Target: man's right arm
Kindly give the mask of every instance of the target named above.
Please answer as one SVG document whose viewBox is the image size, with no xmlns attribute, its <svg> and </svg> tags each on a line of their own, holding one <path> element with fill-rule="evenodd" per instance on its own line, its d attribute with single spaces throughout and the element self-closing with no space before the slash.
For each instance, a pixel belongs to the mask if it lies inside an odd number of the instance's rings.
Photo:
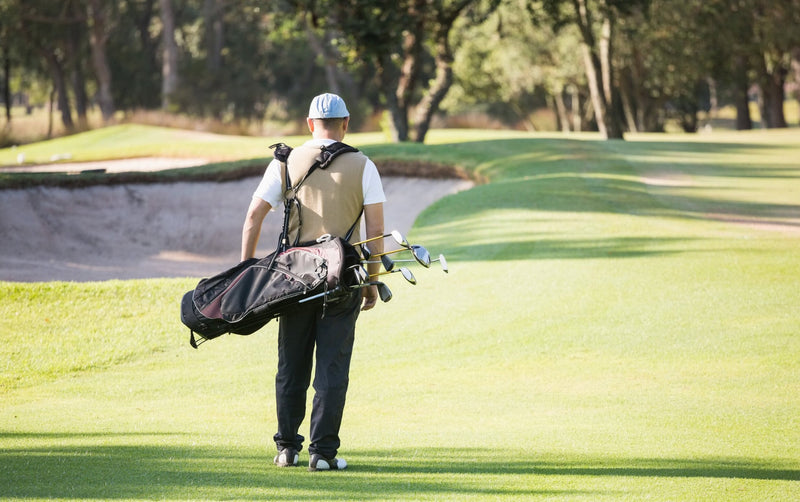
<svg viewBox="0 0 800 502">
<path fill-rule="evenodd" d="M 261 231 L 263 221 L 265 217 L 271 209 L 271 204 L 258 197 L 253 197 L 246 216 L 242 231 L 241 254 L 241 261 L 254 257 Z"/>
<path fill-rule="evenodd" d="M 379 237 L 384 234 L 384 226 L 383 203 L 377 203 L 364 205 L 364 210 L 366 237 L 368 239 Z M 379 295 L 376 286 L 370 286 L 362 291 L 363 302 L 362 306 L 362 310 L 369 310 L 375 306 Z M 377 239 L 368 244 L 371 254 L 381 254 L 384 250 L 383 239 Z M 372 276 L 380 272 L 380 259 L 375 263 L 371 263 L 367 264 L 368 275 Z"/>
</svg>

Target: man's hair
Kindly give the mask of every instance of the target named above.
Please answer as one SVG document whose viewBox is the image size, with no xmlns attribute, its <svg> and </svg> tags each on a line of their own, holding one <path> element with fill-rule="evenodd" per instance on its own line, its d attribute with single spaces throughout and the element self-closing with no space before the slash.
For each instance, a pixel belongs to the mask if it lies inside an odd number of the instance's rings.
<svg viewBox="0 0 800 502">
<path fill-rule="evenodd" d="M 321 124 L 322 128 L 329 130 L 334 130 L 340 128 L 342 123 L 347 117 L 341 117 L 339 118 L 317 118 L 311 119 L 317 124 Z"/>
</svg>

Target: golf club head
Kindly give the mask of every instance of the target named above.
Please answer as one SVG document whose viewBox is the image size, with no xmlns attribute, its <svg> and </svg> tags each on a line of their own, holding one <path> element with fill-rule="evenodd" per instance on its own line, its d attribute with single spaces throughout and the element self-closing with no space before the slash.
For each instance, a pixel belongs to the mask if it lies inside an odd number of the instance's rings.
<svg viewBox="0 0 800 502">
<path fill-rule="evenodd" d="M 427 249 L 419 245 L 412 245 L 410 248 L 415 259 L 422 265 L 427 268 L 429 268 L 431 264 L 431 259 L 430 254 Z"/>
<path fill-rule="evenodd" d="M 376 286 L 377 287 L 380 299 L 384 302 L 388 302 L 392 297 L 392 293 L 388 287 L 383 282 L 377 281 L 371 281 L 369 282 L 365 282 L 361 284 L 349 287 L 352 290 L 361 289 L 372 286 Z"/>
<path fill-rule="evenodd" d="M 375 285 L 377 286 L 380 299 L 383 303 L 390 301 L 392 298 L 392 293 L 390 289 L 384 283 L 380 282 L 376 282 Z"/>
<path fill-rule="evenodd" d="M 369 249 L 366 245 L 367 244 L 360 244 L 361 252 L 362 255 L 365 260 L 369 260 L 371 256 L 371 253 Z"/>
<path fill-rule="evenodd" d="M 444 255 L 440 253 L 438 260 L 439 261 L 442 268 L 445 273 L 449 273 L 449 271 L 446 259 Z"/>
<path fill-rule="evenodd" d="M 381 261 L 386 271 L 392 271 L 394 267 L 394 262 L 388 255 L 385 255 L 381 256 Z"/>
<path fill-rule="evenodd" d="M 409 269 L 405 267 L 401 267 L 399 270 L 403 276 L 407 281 L 413 285 L 414 285 L 418 284 L 413 274 Z"/>
<path fill-rule="evenodd" d="M 363 266 L 359 264 L 353 267 L 353 271 L 358 284 L 361 284 L 369 280 L 369 274 Z"/>
<path fill-rule="evenodd" d="M 390 234 L 395 241 L 401 246 L 407 248 L 409 247 L 409 244 L 405 237 L 398 231 L 396 230 L 392 230 Z"/>
</svg>

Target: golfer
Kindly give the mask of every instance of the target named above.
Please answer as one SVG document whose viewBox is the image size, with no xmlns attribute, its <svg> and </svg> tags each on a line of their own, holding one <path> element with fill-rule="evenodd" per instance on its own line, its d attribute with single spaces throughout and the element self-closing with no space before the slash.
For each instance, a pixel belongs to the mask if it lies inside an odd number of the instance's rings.
<svg viewBox="0 0 800 502">
<path fill-rule="evenodd" d="M 278 452 L 273 462 L 280 467 L 297 466 L 304 439 L 298 432 L 306 414 L 306 395 L 311 379 L 313 357 L 316 345 L 316 368 L 313 383 L 314 395 L 310 420 L 309 471 L 346 469 L 346 460 L 337 457 L 340 444 L 339 432 L 342 421 L 356 321 L 360 310 L 369 310 L 377 304 L 378 293 L 375 285 L 351 293 L 345 300 L 327 307 L 303 305 L 279 319 L 278 368 L 275 380 L 278 430 L 274 437 Z M 367 239 L 384 234 L 383 205 L 385 196 L 376 165 L 360 152 L 341 153 L 326 169 L 316 169 L 305 181 L 296 195 L 301 205 L 302 219 L 298 219 L 296 208 L 292 212 L 289 242 L 293 242 L 298 233 L 300 242 L 313 241 L 323 234 L 344 237 L 363 212 Z M 241 260 L 254 257 L 264 217 L 284 200 L 284 168 L 288 169 L 292 183 L 297 183 L 306 174 L 323 147 L 342 141 L 348 128 L 349 114 L 345 102 L 338 95 L 327 93 L 315 97 L 310 104 L 307 124 L 313 138 L 292 151 L 284 166 L 277 160 L 271 161 L 253 196 L 243 227 L 241 249 Z M 383 252 L 382 240 L 378 239 L 369 244 L 373 253 Z M 368 273 L 373 274 L 379 271 L 380 264 L 368 264 Z M 360 226 L 356 226 L 351 241 L 358 241 Z"/>
</svg>

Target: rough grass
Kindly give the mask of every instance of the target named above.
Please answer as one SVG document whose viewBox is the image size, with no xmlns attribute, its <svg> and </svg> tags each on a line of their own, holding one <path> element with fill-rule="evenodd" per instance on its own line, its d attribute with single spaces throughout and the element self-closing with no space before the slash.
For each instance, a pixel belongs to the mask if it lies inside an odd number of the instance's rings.
<svg viewBox="0 0 800 502">
<path fill-rule="evenodd" d="M 178 317 L 178 300 L 197 278 L 78 284 L 0 284 L 3 387 L 0 407 L 0 497 L 16 499 L 251 500 L 793 500 L 800 490 L 800 339 L 796 336 L 800 295 L 798 191 L 800 142 L 791 135 L 755 133 L 706 136 L 640 136 L 625 142 L 603 142 L 587 136 L 565 138 L 514 134 L 436 131 L 430 145 L 366 145 L 371 156 L 454 164 L 487 177 L 488 183 L 437 202 L 420 216 L 409 238 L 449 257 L 451 273 L 414 269 L 419 285 L 388 277 L 395 298 L 360 319 L 340 452 L 352 466 L 346 472 L 319 475 L 271 467 L 274 412 L 275 324 L 250 337 L 223 337 L 193 351 Z"/>
</svg>

